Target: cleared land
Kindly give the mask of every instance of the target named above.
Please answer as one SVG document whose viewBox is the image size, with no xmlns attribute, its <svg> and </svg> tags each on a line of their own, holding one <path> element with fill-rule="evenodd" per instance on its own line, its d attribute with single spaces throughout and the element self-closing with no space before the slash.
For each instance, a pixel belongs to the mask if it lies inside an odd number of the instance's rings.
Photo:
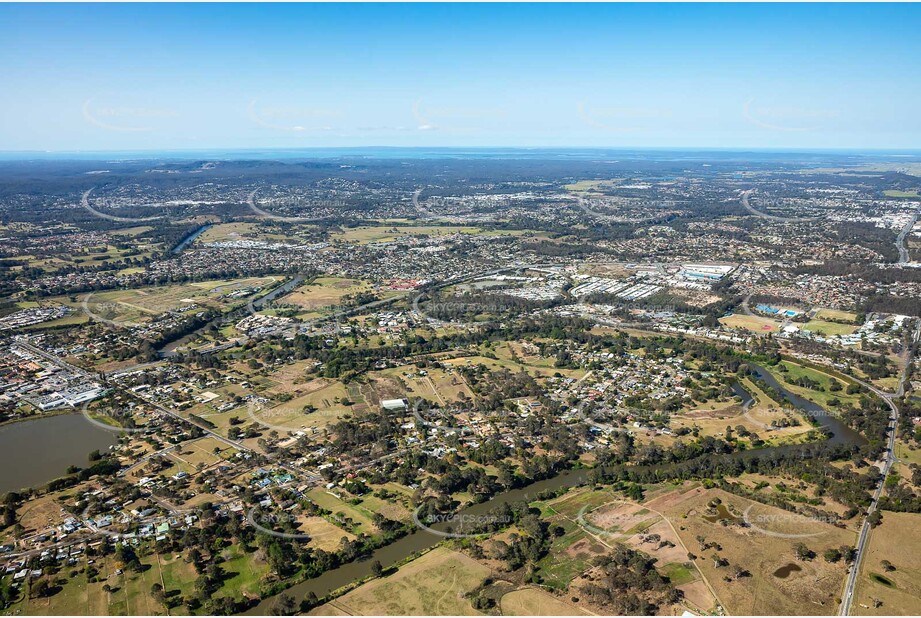
<svg viewBox="0 0 921 618">
<path fill-rule="evenodd" d="M 814 319 L 802 326 L 803 330 L 817 333 L 826 336 L 832 336 L 847 335 L 851 334 L 857 330 L 857 326 L 850 324 L 842 324 L 834 322 L 830 322 Z"/>
<path fill-rule="evenodd" d="M 104 318 L 130 323 L 146 321 L 155 316 L 195 304 L 202 306 L 219 308 L 238 303 L 250 295 L 244 292 L 258 288 L 263 288 L 276 280 L 274 277 L 253 277 L 233 280 L 219 280 L 153 287 L 99 292 L 86 296 L 88 308 L 94 313 Z"/>
<path fill-rule="evenodd" d="M 861 565 L 861 572 L 858 578 L 851 610 L 853 615 L 917 615 L 921 606 L 921 562 L 917 559 L 921 552 L 921 539 L 917 532 L 921 524 L 921 514 L 909 513 L 896 513 L 886 511 L 883 515 L 882 523 L 870 533 L 869 543 Z M 886 559 L 895 569 L 887 570 L 882 563 Z M 879 607 L 875 607 L 874 599 L 883 602 Z"/>
<path fill-rule="evenodd" d="M 816 313 L 815 318 L 821 320 L 825 320 L 844 321 L 856 324 L 858 316 L 856 313 L 839 310 L 823 308 Z"/>
<path fill-rule="evenodd" d="M 824 550 L 854 544 L 854 533 L 814 519 L 810 519 L 733 495 L 719 489 L 691 492 L 661 510 L 673 523 L 683 543 L 696 557 L 694 563 L 710 583 L 730 614 L 738 615 L 831 614 L 836 611 L 845 571 L 844 563 L 828 563 L 821 557 Z M 811 560 L 798 560 L 793 549 L 799 543 L 803 543 L 818 556 Z M 714 498 L 720 498 L 723 509 L 717 511 L 709 505 Z M 751 575 L 735 578 L 731 577 L 737 567 L 746 571 Z M 734 522 L 744 516 L 753 526 L 744 528 Z M 727 565 L 717 567 L 714 557 L 728 561 Z M 704 550 L 698 537 L 708 544 L 716 543 Z"/>
<path fill-rule="evenodd" d="M 503 615 L 520 616 L 576 616 L 593 615 L 587 611 L 560 599 L 545 591 L 535 588 L 527 588 L 510 592 L 503 595 L 500 601 L 500 607 Z"/>
<path fill-rule="evenodd" d="M 379 242 L 392 242 L 414 236 L 422 236 L 433 237 L 462 233 L 460 234 L 507 235 L 521 235 L 528 232 L 522 231 L 487 231 L 477 227 L 455 226 L 360 226 L 353 228 L 348 228 L 344 232 L 330 235 L 331 239 L 364 244 Z"/>
<path fill-rule="evenodd" d="M 722 324 L 730 328 L 740 328 L 751 332 L 758 333 L 777 332 L 780 328 L 780 322 L 767 318 L 742 314 L 735 314 L 730 316 L 724 317 L 719 320 Z"/>
<path fill-rule="evenodd" d="M 464 554 L 443 548 L 437 548 L 399 568 L 397 572 L 366 583 L 329 604 L 318 609 L 317 614 L 328 615 L 327 606 L 332 606 L 353 615 L 481 615 L 463 595 L 477 588 L 490 573 L 490 569 Z"/>
</svg>

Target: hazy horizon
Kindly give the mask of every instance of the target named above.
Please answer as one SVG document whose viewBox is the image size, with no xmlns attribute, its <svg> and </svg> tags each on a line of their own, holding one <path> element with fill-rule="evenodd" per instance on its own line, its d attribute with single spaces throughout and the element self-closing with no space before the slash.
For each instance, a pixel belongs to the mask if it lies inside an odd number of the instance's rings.
<svg viewBox="0 0 921 618">
<path fill-rule="evenodd" d="M 317 5 L 40 5 L 0 4 L 0 73 L 5 87 L 0 94 L 0 151 L 114 152 L 320 148 L 503 148 L 905 150 L 921 145 L 921 119 L 916 112 L 921 86 L 920 8 L 916 5 L 659 4 Z"/>
</svg>

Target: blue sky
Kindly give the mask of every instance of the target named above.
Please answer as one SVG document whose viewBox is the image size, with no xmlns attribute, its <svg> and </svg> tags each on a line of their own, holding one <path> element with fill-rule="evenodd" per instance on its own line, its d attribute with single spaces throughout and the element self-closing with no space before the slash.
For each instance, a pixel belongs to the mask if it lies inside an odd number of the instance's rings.
<svg viewBox="0 0 921 618">
<path fill-rule="evenodd" d="M 288 5 L 27 5 L 3 4 L 0 13 L 0 150 L 158 150 L 165 149 L 338 147 L 380 145 L 416 146 L 816 148 L 921 148 L 921 5 L 735 5 L 717 4 L 519 5 Z"/>
</svg>

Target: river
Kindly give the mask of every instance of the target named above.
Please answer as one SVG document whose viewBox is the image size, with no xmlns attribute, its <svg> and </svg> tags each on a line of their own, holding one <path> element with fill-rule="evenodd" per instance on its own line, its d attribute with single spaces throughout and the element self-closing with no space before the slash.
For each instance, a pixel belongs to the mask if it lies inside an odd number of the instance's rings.
<svg viewBox="0 0 921 618">
<path fill-rule="evenodd" d="M 179 254 L 191 243 L 207 230 L 211 228 L 213 224 L 208 224 L 203 225 L 183 238 L 177 246 L 172 249 L 171 253 L 175 255 Z"/>
<path fill-rule="evenodd" d="M 69 466 L 88 467 L 88 455 L 95 450 L 104 452 L 117 442 L 117 434 L 91 424 L 79 412 L 45 417 L 8 424 L 0 427 L 0 494 L 39 486 L 64 475 Z"/>
<path fill-rule="evenodd" d="M 279 296 L 286 294 L 296 288 L 304 281 L 305 277 L 301 275 L 297 275 L 265 295 L 255 300 L 251 301 L 250 309 L 254 312 L 260 309 L 268 302 L 272 301 Z M 206 324 L 191 333 L 184 336 L 176 340 L 163 345 L 158 351 L 159 357 L 165 359 L 174 358 L 178 356 L 177 349 L 196 338 L 208 328 L 210 324 Z M 242 319 L 243 314 L 239 315 Z"/>
<path fill-rule="evenodd" d="M 326 595 L 353 582 L 371 576 L 371 564 L 377 560 L 385 569 L 416 553 L 436 546 L 444 537 L 426 530 L 420 529 L 374 552 L 369 558 L 349 563 L 326 572 L 319 576 L 296 584 L 285 591 L 298 602 L 307 594 L 312 592 L 322 599 Z M 536 482 L 525 487 L 501 493 L 486 502 L 469 506 L 459 513 L 464 516 L 485 515 L 489 510 L 504 503 L 510 504 L 521 501 L 533 501 L 542 491 L 574 487 L 586 483 L 591 469 L 574 469 L 564 471 L 552 478 Z M 779 383 L 769 371 L 757 365 L 752 365 L 755 374 L 773 388 L 787 397 L 792 404 L 817 420 L 831 432 L 828 444 L 863 444 L 867 440 L 816 404 L 793 393 Z M 728 458 L 759 456 L 786 452 L 797 449 L 797 445 L 778 446 L 715 456 Z M 244 614 L 248 615 L 269 615 L 278 595 L 265 599 Z M 732 388 L 745 401 L 751 400 L 751 395 L 737 382 Z M 433 524 L 431 528 L 445 530 L 447 525 Z"/>
</svg>

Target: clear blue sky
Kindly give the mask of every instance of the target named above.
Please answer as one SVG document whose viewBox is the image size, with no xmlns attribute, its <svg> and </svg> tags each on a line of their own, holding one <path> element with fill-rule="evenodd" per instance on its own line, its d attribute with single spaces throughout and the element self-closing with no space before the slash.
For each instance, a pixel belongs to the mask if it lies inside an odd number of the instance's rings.
<svg viewBox="0 0 921 618">
<path fill-rule="evenodd" d="M 105 150 L 359 146 L 455 146 L 921 148 L 921 5 L 597 5 L 215 5 L 4 5 L 0 14 L 0 150 Z"/>
</svg>

